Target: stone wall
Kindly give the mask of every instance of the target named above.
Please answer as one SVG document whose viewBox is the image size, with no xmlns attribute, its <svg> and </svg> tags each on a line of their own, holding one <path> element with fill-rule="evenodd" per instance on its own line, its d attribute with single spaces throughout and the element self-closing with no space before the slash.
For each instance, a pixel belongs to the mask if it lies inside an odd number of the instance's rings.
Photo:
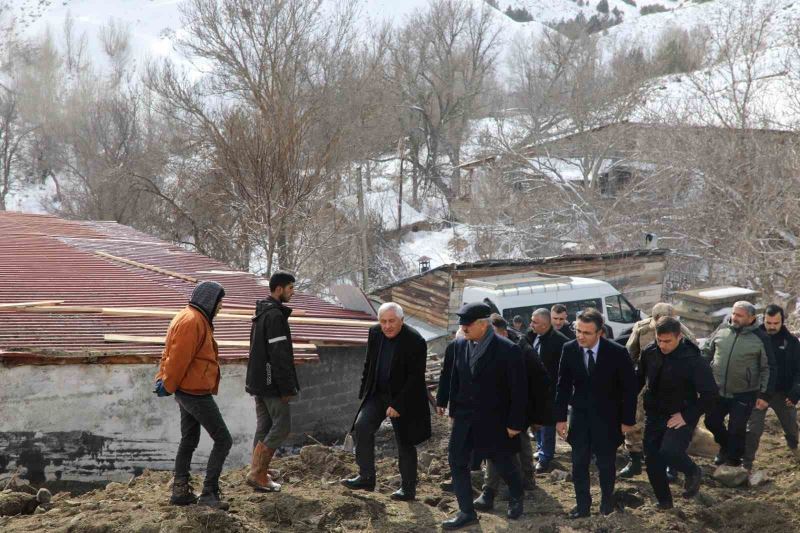
<svg viewBox="0 0 800 533">
<path fill-rule="evenodd" d="M 179 411 L 173 398 L 158 398 L 152 392 L 152 381 L 157 369 L 155 365 L 98 365 L 0 366 L 0 469 L 0 473 L 21 468 L 26 476 L 35 480 L 52 479 L 88 481 L 125 480 L 147 468 L 171 470 L 180 437 Z M 363 347 L 319 348 L 320 362 L 297 366 L 302 395 L 292 402 L 292 434 L 287 445 L 308 442 L 306 432 L 319 439 L 342 438 L 349 428 L 358 406 L 358 395 L 365 351 Z M 253 400 L 244 390 L 246 366 L 241 364 L 223 365 L 219 395 L 215 398 L 235 442 L 225 468 L 249 465 L 256 418 Z M 203 431 L 192 465 L 195 470 L 204 469 L 212 444 L 211 438 Z"/>
</svg>

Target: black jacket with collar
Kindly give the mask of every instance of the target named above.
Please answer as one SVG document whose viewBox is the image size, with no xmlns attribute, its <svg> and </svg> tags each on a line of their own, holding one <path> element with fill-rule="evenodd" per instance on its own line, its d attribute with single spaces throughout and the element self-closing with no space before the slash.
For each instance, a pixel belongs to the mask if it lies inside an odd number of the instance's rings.
<svg viewBox="0 0 800 533">
<path fill-rule="evenodd" d="M 639 389 L 646 388 L 643 398 L 645 412 L 649 415 L 670 416 L 680 411 L 687 425 L 695 425 L 701 416 L 711 409 L 718 396 L 718 389 L 709 363 L 703 358 L 699 348 L 684 338 L 673 352 L 665 356 L 655 342 L 647 345 L 641 354 L 637 374 Z"/>
<path fill-rule="evenodd" d="M 800 342 L 784 325 L 776 335 L 766 335 L 770 342 L 775 360 L 776 375 L 774 380 L 775 386 L 775 391 L 784 394 L 795 404 L 800 398 Z M 766 334 L 766 330 L 763 325 L 759 328 Z"/>
<path fill-rule="evenodd" d="M 250 394 L 260 396 L 283 397 L 297 395 L 300 389 L 294 362 L 291 333 L 288 320 L 293 310 L 271 297 L 256 302 L 256 313 L 252 319 L 249 356 L 246 379 L 246 391 Z"/>
</svg>

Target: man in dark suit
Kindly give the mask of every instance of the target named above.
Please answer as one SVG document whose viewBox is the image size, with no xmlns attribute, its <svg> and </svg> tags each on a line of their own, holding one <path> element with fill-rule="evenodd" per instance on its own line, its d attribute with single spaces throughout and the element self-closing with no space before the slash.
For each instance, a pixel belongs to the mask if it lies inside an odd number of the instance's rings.
<svg viewBox="0 0 800 533">
<path fill-rule="evenodd" d="M 406 501 L 415 499 L 416 494 L 417 472 L 417 454 L 415 446 L 431 437 L 431 420 L 425 377 L 427 350 L 426 342 L 417 331 L 403 323 L 403 310 L 399 305 L 390 302 L 382 305 L 378 312 L 379 324 L 369 330 L 366 358 L 359 396 L 362 401 L 354 426 L 356 446 L 356 459 L 359 469 L 359 476 L 341 481 L 347 488 L 373 491 L 375 487 L 375 434 L 386 416 L 391 419 L 398 450 L 398 458 L 402 487 L 391 495 L 392 499 Z"/>
<path fill-rule="evenodd" d="M 564 304 L 554 304 L 551 308 L 551 321 L 554 328 L 555 329 L 570 340 L 575 340 L 575 333 L 572 328 L 572 324 L 569 322 L 568 315 L 568 310 Z"/>
<path fill-rule="evenodd" d="M 591 502 L 589 468 L 594 453 L 599 473 L 602 494 L 600 511 L 604 516 L 614 511 L 615 451 L 623 441 L 623 434 L 631 430 L 635 422 L 637 383 L 633 365 L 626 348 L 602 337 L 603 315 L 595 309 L 587 308 L 575 322 L 576 340 L 564 344 L 559 370 L 556 401 L 556 431 L 572 445 L 572 473 L 577 505 L 569 514 L 570 519 L 590 516 Z M 572 406 L 568 433 L 567 428 L 568 404 Z"/>
<path fill-rule="evenodd" d="M 470 470 L 486 459 L 492 460 L 496 469 L 509 488 L 508 518 L 517 519 L 523 513 L 523 492 L 520 472 L 513 467 L 512 456 L 520 451 L 519 433 L 526 428 L 527 392 L 526 370 L 520 347 L 508 340 L 496 335 L 488 319 L 491 313 L 490 307 L 482 303 L 464 305 L 457 314 L 465 338 L 455 340 L 454 361 L 449 392 L 449 413 L 453 420 L 448 452 L 454 490 L 460 509 L 456 516 L 442 523 L 443 530 L 459 529 L 477 523 L 477 515 L 473 503 Z"/>
<path fill-rule="evenodd" d="M 536 353 L 544 366 L 552 384 L 550 404 L 554 403 L 559 364 L 563 346 L 570 340 L 554 328 L 551 319 L 551 311 L 545 308 L 541 308 L 534 311 L 531 320 L 531 328 L 519 343 L 523 348 L 527 345 Z M 535 469 L 538 474 L 547 472 L 555 451 L 555 426 L 551 424 L 542 426 L 536 433 L 536 438 L 538 450 L 537 464 Z"/>
</svg>

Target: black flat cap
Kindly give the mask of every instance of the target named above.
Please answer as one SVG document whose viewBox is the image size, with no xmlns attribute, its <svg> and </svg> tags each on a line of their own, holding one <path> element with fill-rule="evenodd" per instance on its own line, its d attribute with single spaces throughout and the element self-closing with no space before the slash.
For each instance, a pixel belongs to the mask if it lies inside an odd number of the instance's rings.
<svg viewBox="0 0 800 533">
<path fill-rule="evenodd" d="M 455 313 L 459 316 L 459 325 L 468 325 L 476 320 L 489 318 L 491 314 L 491 310 L 489 306 L 483 303 L 478 302 L 465 304 Z"/>
</svg>

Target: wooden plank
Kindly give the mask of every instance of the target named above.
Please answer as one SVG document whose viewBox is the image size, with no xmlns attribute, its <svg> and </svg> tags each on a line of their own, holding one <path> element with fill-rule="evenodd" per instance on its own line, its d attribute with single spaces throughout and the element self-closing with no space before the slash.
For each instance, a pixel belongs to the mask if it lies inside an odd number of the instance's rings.
<svg viewBox="0 0 800 533">
<path fill-rule="evenodd" d="M 32 312 L 61 313 L 65 314 L 76 313 L 93 313 L 114 316 L 137 317 L 147 317 L 151 316 L 169 318 L 174 316 L 180 311 L 158 308 L 107 308 L 84 306 L 39 306 L 20 309 L 23 311 Z M 323 318 L 305 317 L 296 317 L 292 316 L 288 319 L 290 323 L 313 325 L 345 326 L 369 328 L 378 322 L 368 320 Z M 238 320 L 251 320 L 252 314 L 219 313 L 216 318 L 226 318 Z"/>
<path fill-rule="evenodd" d="M 157 345 L 161 345 L 165 344 L 165 337 L 155 336 L 146 336 L 115 334 L 104 334 L 104 342 L 115 343 L 150 344 Z M 249 340 L 244 341 L 236 340 L 216 340 L 219 347 L 240 347 L 249 348 L 250 344 Z M 316 349 L 316 345 L 312 344 L 297 343 L 293 343 L 292 348 L 298 350 L 312 350 Z"/>
<path fill-rule="evenodd" d="M 161 274 L 193 283 L 198 283 L 198 279 L 190 276 L 151 265 L 128 259 L 116 256 L 100 251 L 96 251 L 95 254 L 101 257 L 146 270 L 152 271 Z"/>
<path fill-rule="evenodd" d="M 43 301 L 32 301 L 28 302 L 8 303 L 0 304 L 0 311 L 11 310 L 15 310 L 33 307 L 48 306 L 53 306 L 64 303 L 64 300 L 45 300 Z"/>
</svg>

